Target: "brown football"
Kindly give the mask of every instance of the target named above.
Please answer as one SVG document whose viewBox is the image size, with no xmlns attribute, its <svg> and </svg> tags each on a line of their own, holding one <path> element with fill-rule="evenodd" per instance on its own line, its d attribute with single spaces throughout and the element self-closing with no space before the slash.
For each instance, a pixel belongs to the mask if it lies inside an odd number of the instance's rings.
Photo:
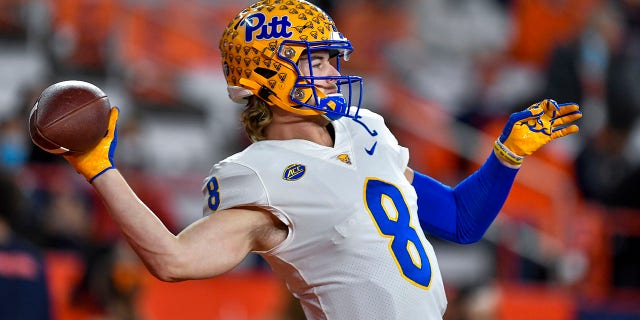
<svg viewBox="0 0 640 320">
<path fill-rule="evenodd" d="M 29 118 L 29 129 L 32 141 L 43 150 L 53 154 L 78 153 L 86 152 L 96 146 L 107 133 L 111 106 L 107 95 L 98 87 L 90 83 L 82 81 L 71 80 L 56 83 L 44 89 L 31 111 Z"/>
</svg>

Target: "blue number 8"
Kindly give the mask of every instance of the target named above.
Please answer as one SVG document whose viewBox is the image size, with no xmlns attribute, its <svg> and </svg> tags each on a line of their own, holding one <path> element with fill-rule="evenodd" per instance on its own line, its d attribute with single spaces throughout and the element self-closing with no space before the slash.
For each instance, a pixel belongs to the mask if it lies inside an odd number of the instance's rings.
<svg viewBox="0 0 640 320">
<path fill-rule="evenodd" d="M 220 200 L 219 185 L 217 178 L 218 177 L 212 177 L 207 183 L 207 188 L 209 196 L 208 202 L 208 206 L 210 210 L 215 211 L 217 210 L 220 204 Z"/>
<path fill-rule="evenodd" d="M 391 239 L 389 249 L 403 277 L 408 281 L 420 287 L 428 288 L 431 281 L 431 266 L 425 249 L 414 227 L 410 225 L 410 216 L 408 206 L 401 191 L 395 185 L 376 179 L 368 179 L 365 183 L 365 205 L 378 229 L 381 235 Z M 390 204 L 389 208 L 384 204 Z"/>
</svg>

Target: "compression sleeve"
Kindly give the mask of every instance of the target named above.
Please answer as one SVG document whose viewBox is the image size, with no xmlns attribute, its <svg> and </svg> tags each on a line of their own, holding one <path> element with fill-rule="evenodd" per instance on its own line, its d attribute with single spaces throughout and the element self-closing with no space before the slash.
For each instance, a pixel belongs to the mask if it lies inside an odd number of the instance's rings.
<svg viewBox="0 0 640 320">
<path fill-rule="evenodd" d="M 466 244 L 476 242 L 480 240 L 501 209 L 508 195 L 518 170 L 503 165 L 492 152 L 486 162 L 475 172 L 453 188 L 445 185 L 432 178 L 418 172 L 414 172 L 414 178 L 412 183 L 418 196 L 418 214 L 421 226 L 424 231 L 444 239 L 461 244 Z"/>
</svg>

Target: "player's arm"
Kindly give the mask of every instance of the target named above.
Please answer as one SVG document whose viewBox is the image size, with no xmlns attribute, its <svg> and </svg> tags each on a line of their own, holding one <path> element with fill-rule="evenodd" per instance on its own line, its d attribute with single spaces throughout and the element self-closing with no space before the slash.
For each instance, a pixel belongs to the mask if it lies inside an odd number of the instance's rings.
<svg viewBox="0 0 640 320">
<path fill-rule="evenodd" d="M 423 174 L 407 169 L 406 175 L 418 193 L 418 213 L 422 228 L 426 231 L 442 238 L 459 243 L 470 243 L 478 241 L 484 234 L 499 212 L 506 200 L 518 170 L 524 158 L 532 154 L 545 144 L 557 138 L 577 132 L 579 127 L 570 124 L 582 116 L 576 104 L 558 105 L 554 100 L 545 100 L 523 111 L 512 114 L 501 135 L 495 143 L 494 151 L 487 160 L 477 171 L 453 188 L 445 185 Z"/>
<path fill-rule="evenodd" d="M 174 281 L 212 277 L 228 271 L 237 265 L 252 250 L 264 250 L 276 242 L 270 239 L 277 239 L 277 232 L 281 229 L 271 215 L 256 208 L 231 209 L 218 211 L 215 215 L 210 215 L 199 220 L 177 235 L 172 234 L 144 203 L 142 203 L 113 164 L 113 155 L 117 140 L 116 127 L 118 110 L 113 107 L 107 135 L 96 148 L 84 154 L 65 157 L 92 185 L 105 202 L 111 215 L 127 240 L 151 272 L 160 279 L 167 281 Z"/>
<path fill-rule="evenodd" d="M 478 170 L 454 187 L 448 186 L 424 174 L 408 169 L 407 177 L 414 187 L 418 196 L 418 213 L 421 227 L 427 232 L 443 239 L 462 244 L 474 243 L 480 240 L 499 212 L 505 202 L 518 170 L 504 165 L 498 160 L 495 154 L 491 154 L 487 160 Z"/>
<path fill-rule="evenodd" d="M 109 170 L 93 181 L 92 185 L 104 201 L 126 239 L 150 271 L 159 278 L 166 281 L 206 278 L 218 275 L 234 268 L 251 250 L 268 250 L 270 233 L 278 231 L 270 214 L 255 208 L 243 208 L 222 210 L 202 218 L 189 226 L 177 235 L 172 234 L 164 225 L 137 197 L 117 170 Z"/>
</svg>

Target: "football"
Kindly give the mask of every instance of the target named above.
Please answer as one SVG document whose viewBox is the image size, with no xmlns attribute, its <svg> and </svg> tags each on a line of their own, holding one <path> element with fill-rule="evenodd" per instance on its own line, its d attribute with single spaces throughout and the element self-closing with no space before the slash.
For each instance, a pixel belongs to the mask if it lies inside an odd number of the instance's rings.
<svg viewBox="0 0 640 320">
<path fill-rule="evenodd" d="M 109 116 L 111 107 L 108 97 L 101 89 L 90 83 L 82 81 L 70 80 L 56 83 L 44 89 L 31 111 L 29 117 L 29 130 L 31 138 L 35 145 L 48 152 L 54 154 L 79 153 L 85 152 L 94 148 L 106 134 L 108 129 Z"/>
</svg>

